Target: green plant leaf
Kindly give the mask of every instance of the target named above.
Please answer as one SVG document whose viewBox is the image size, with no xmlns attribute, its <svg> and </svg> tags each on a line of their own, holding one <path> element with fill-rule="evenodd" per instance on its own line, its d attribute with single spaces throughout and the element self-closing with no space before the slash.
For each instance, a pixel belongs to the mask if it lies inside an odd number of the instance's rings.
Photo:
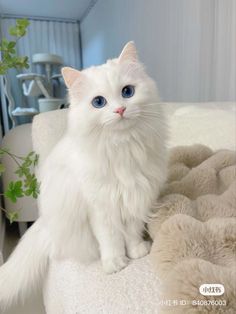
<svg viewBox="0 0 236 314">
<path fill-rule="evenodd" d="M 38 153 L 37 155 L 36 153 L 34 156 L 33 162 L 33 166 L 34 166 L 38 165 L 39 157 Z"/>
<path fill-rule="evenodd" d="M 35 155 L 35 153 L 36 152 L 32 151 L 29 153 L 28 154 L 26 157 L 27 158 L 31 157 Z"/>
<path fill-rule="evenodd" d="M 8 69 L 7 65 L 2 63 L 0 60 L 0 75 L 5 75 Z"/>
<path fill-rule="evenodd" d="M 13 40 L 9 41 L 5 38 L 4 37 L 0 43 L 0 51 L 2 51 L 2 59 L 0 62 L 0 75 L 5 75 L 8 70 L 9 69 L 14 68 L 18 69 L 25 68 L 29 68 L 28 58 L 26 57 L 17 56 L 16 51 L 16 41 L 26 34 L 27 28 L 30 22 L 26 19 L 17 19 L 16 22 L 15 26 L 11 26 L 8 31 L 10 35 L 15 37 L 15 40 Z"/>
<path fill-rule="evenodd" d="M 7 148 L 0 148 L 0 156 L 4 155 L 5 153 L 9 152 L 9 149 Z"/>
<path fill-rule="evenodd" d="M 8 49 L 8 47 L 9 41 L 5 38 L 3 38 L 0 46 L 1 47 L 1 51 L 4 51 Z"/>
<path fill-rule="evenodd" d="M 11 40 L 8 44 L 8 48 L 11 48 L 9 49 L 15 48 L 16 44 L 16 42 L 12 41 Z"/>
<path fill-rule="evenodd" d="M 38 197 L 40 190 L 40 185 L 35 175 L 31 170 L 31 167 L 34 167 L 38 163 L 39 155 L 34 152 L 30 152 L 27 156 L 23 157 L 12 154 L 9 149 L 0 148 L 0 157 L 6 154 L 11 158 L 17 163 L 19 167 L 15 172 L 22 180 L 15 181 L 11 181 L 8 186 L 7 190 L 5 191 L 4 196 L 9 199 L 14 203 L 16 203 L 18 198 L 25 196 L 30 196 L 34 198 Z M 18 212 L 12 212 L 8 214 L 8 219 L 12 222 L 16 220 L 18 216 Z M 0 175 L 4 170 L 4 165 L 0 162 Z M 4 208 L 1 210 L 5 211 Z"/>
<path fill-rule="evenodd" d="M 18 181 L 14 182 L 12 180 L 9 184 L 7 191 L 4 194 L 4 196 L 8 198 L 14 203 L 16 203 L 17 199 L 23 197 L 24 195 L 22 187 L 22 181 Z"/>
<path fill-rule="evenodd" d="M 17 19 L 16 22 L 17 26 L 23 27 L 26 28 L 28 27 L 30 23 L 29 22 L 27 19 Z"/>
<path fill-rule="evenodd" d="M 17 36 L 17 30 L 15 26 L 11 26 L 8 31 L 11 36 Z"/>
</svg>

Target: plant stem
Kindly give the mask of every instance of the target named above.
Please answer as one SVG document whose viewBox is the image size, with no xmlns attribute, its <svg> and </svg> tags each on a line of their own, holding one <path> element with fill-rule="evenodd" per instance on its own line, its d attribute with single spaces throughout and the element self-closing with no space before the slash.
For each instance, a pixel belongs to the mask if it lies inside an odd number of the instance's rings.
<svg viewBox="0 0 236 314">
<path fill-rule="evenodd" d="M 0 210 L 1 210 L 7 214 L 7 212 L 4 208 L 0 206 Z"/>
<path fill-rule="evenodd" d="M 18 162 L 17 158 L 21 158 L 20 159 L 22 158 L 20 157 L 8 152 L 7 150 L 1 149 L 1 151 L 2 151 L 12 158 L 20 168 L 21 166 L 22 165 Z"/>
<path fill-rule="evenodd" d="M 10 153 L 6 150 L 2 148 L 0 148 L 0 152 L 3 151 L 5 153 L 11 154 L 13 156 L 19 159 L 24 160 L 24 157 L 13 154 L 15 153 Z"/>
</svg>

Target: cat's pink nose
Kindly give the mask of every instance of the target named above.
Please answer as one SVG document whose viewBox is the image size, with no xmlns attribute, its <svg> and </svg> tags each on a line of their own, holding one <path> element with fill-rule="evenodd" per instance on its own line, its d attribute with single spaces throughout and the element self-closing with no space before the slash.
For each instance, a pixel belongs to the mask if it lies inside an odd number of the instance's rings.
<svg viewBox="0 0 236 314">
<path fill-rule="evenodd" d="M 121 107 L 120 107 L 114 110 L 116 111 L 113 112 L 120 114 L 121 118 L 123 116 L 124 112 L 126 109 L 127 108 L 123 106 Z"/>
</svg>

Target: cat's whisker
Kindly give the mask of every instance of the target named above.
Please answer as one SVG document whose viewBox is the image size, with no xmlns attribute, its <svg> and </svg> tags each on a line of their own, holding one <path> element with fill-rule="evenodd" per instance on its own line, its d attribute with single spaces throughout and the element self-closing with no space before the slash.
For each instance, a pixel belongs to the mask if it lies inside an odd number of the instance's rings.
<svg viewBox="0 0 236 314">
<path fill-rule="evenodd" d="M 158 107 L 154 106 L 142 106 L 140 109 L 140 111 L 144 110 L 145 111 L 156 112 L 160 113 L 160 111 Z"/>
<path fill-rule="evenodd" d="M 153 129 L 153 131 L 156 131 L 156 129 L 150 126 L 152 125 L 148 124 L 154 120 L 149 117 L 145 117 L 144 115 L 143 119 L 144 118 L 146 123 L 149 127 Z M 166 125 L 164 121 L 160 121 L 159 119 L 158 123 L 159 127 L 161 125 L 165 127 Z M 159 133 L 158 135 L 157 133 L 158 137 L 160 137 Z M 154 125 L 157 126 L 157 125 L 158 124 Z"/>
<path fill-rule="evenodd" d="M 161 139 L 161 135 L 158 133 L 156 129 L 149 124 L 143 119 L 140 119 L 142 123 L 144 123 L 145 126 L 150 129 L 155 133 L 157 137 Z"/>
<path fill-rule="evenodd" d="M 114 122 L 115 119 L 108 119 L 102 122 L 104 123 L 102 125 L 104 126 L 109 125 L 113 122 Z"/>
<path fill-rule="evenodd" d="M 156 121 L 156 122 L 161 120 L 160 117 L 160 116 L 153 114 L 142 113 L 140 116 L 140 117 L 145 118 L 150 122 L 150 121 L 154 121 L 152 122 Z"/>
<path fill-rule="evenodd" d="M 161 115 L 155 112 L 141 111 L 141 114 L 144 114 L 149 115 L 155 117 L 153 116 L 157 117 L 161 117 Z"/>
<path fill-rule="evenodd" d="M 118 121 L 115 117 L 110 117 L 112 118 L 109 118 L 105 120 L 104 120 L 102 125 L 104 126 L 109 125 L 115 122 L 119 122 Z"/>
<path fill-rule="evenodd" d="M 160 120 L 160 117 L 158 116 L 152 115 L 142 114 L 141 117 L 145 118 L 150 122 L 151 121 L 156 122 Z"/>
<path fill-rule="evenodd" d="M 154 111 L 155 109 L 156 112 L 160 112 L 160 111 L 159 107 L 155 105 L 156 106 L 152 105 L 147 105 L 149 106 L 144 105 L 142 106 L 140 106 L 140 110 L 147 110 L 151 109 L 149 110 Z"/>
<path fill-rule="evenodd" d="M 140 111 L 140 113 L 142 116 L 146 115 L 147 116 L 151 116 L 156 117 L 161 119 L 163 116 L 163 115 L 157 112 L 149 111 L 147 110 L 143 111 L 144 110 Z"/>
<path fill-rule="evenodd" d="M 147 106 L 145 107 L 150 106 L 163 106 L 163 103 L 159 102 L 154 102 L 156 103 L 147 103 L 141 105 L 143 106 Z"/>
<path fill-rule="evenodd" d="M 128 112 L 133 115 L 132 116 L 136 115 L 136 117 L 147 115 L 147 116 L 158 117 L 158 118 L 162 116 L 157 112 L 146 111 L 140 110 L 142 111 L 138 110 L 134 111 L 136 110 Z"/>
<path fill-rule="evenodd" d="M 140 115 L 140 111 L 136 110 L 138 111 L 133 110 L 131 111 L 129 111 L 127 115 L 124 116 L 124 119 L 127 120 L 133 120 L 134 118 L 138 118 Z M 116 120 L 118 123 L 118 120 L 117 120 L 116 119 L 112 117 L 113 118 L 109 118 L 102 122 L 104 123 L 102 124 L 103 126 L 111 124 L 112 122 L 116 122 Z"/>
<path fill-rule="evenodd" d="M 147 112 L 154 113 L 161 115 L 160 110 L 159 112 L 159 108 L 155 108 L 158 109 L 154 111 L 153 108 L 152 108 L 149 110 L 148 111 L 149 107 L 149 106 L 151 107 L 150 105 L 148 106 L 143 105 L 138 108 L 140 109 L 133 109 L 130 111 L 128 112 L 141 112 L 139 113 L 143 112 Z"/>
</svg>

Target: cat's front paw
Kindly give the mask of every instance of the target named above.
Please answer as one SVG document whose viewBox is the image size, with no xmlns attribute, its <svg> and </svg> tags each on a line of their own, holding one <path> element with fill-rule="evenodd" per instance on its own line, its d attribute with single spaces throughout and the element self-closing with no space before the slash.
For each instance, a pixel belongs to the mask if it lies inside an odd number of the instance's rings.
<svg viewBox="0 0 236 314">
<path fill-rule="evenodd" d="M 102 262 L 104 271 L 109 274 L 113 273 L 118 272 L 127 266 L 128 264 L 129 259 L 125 256 L 117 256 L 119 257 L 115 257 L 108 259 L 104 259 Z"/>
<path fill-rule="evenodd" d="M 127 255 L 132 259 L 137 259 L 146 256 L 150 251 L 151 246 L 150 242 L 146 241 L 143 241 L 138 244 L 134 246 L 129 246 L 127 249 Z"/>
</svg>

